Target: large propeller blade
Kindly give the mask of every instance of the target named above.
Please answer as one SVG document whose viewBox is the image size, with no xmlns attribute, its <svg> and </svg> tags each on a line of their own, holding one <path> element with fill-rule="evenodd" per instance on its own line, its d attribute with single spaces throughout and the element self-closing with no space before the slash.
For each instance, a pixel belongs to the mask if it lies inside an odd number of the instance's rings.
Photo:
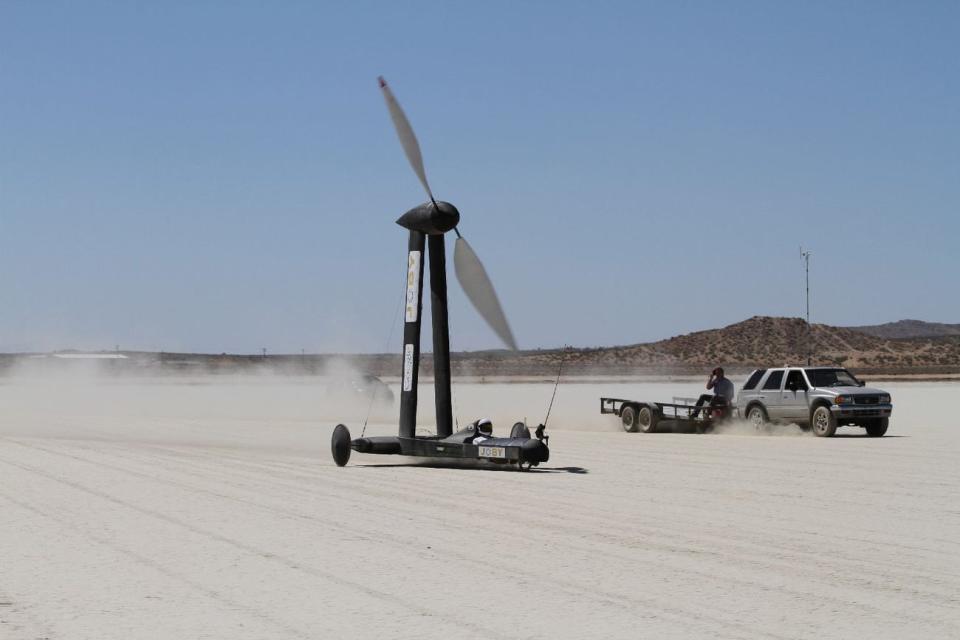
<svg viewBox="0 0 960 640">
<path fill-rule="evenodd" d="M 408 160 L 431 200 L 435 200 L 427 180 L 421 152 L 416 136 L 409 122 L 391 90 L 381 75 L 378 80 L 394 126 Z"/>
<path fill-rule="evenodd" d="M 461 286 L 473 305 L 488 324 L 509 349 L 516 350 L 517 345 L 492 283 L 483 265 L 467 241 L 462 237 L 458 237 L 455 244 L 454 257 L 454 262 L 456 274 Z"/>
<path fill-rule="evenodd" d="M 517 345 L 491 281 L 483 265 L 469 244 L 458 232 L 454 253 L 455 270 L 461 286 L 473 305 L 488 324 L 509 349 L 516 350 Z M 382 76 L 378 80 L 396 131 L 409 162 L 432 202 L 437 205 L 427 180 L 419 144 L 412 128 L 402 109 Z"/>
</svg>

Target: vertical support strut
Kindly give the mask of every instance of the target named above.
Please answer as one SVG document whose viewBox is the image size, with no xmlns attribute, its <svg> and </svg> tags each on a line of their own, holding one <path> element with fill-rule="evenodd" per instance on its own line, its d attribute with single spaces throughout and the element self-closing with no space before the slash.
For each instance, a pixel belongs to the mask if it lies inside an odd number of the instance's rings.
<svg viewBox="0 0 960 640">
<path fill-rule="evenodd" d="M 446 272 L 444 235 L 436 234 L 428 237 L 432 320 L 434 376 L 436 419 L 436 432 L 439 437 L 446 437 L 452 434 L 451 376 Z"/>
<path fill-rule="evenodd" d="M 399 437 L 415 437 L 417 406 L 417 390 L 420 350 L 420 339 L 424 261 L 425 234 L 419 231 L 410 230 L 408 248 L 403 355 L 401 385 Z"/>
</svg>

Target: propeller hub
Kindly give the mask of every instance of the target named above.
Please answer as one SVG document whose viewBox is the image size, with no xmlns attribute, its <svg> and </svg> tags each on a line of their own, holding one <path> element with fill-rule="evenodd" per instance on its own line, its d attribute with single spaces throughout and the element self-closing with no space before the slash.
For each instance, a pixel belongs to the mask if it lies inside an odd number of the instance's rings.
<svg viewBox="0 0 960 640">
<path fill-rule="evenodd" d="M 459 212 L 452 204 L 442 201 L 430 201 L 415 207 L 404 214 L 395 222 L 405 228 L 431 235 L 441 235 L 453 229 L 459 224 L 460 218 Z"/>
</svg>

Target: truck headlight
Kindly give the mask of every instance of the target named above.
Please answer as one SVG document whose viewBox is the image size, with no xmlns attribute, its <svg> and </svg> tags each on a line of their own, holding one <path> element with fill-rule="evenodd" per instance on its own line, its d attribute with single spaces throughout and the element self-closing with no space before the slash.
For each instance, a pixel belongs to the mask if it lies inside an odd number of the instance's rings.
<svg viewBox="0 0 960 640">
<path fill-rule="evenodd" d="M 891 403 L 891 397 L 888 393 L 879 397 L 879 402 L 882 404 L 887 404 Z"/>
<path fill-rule="evenodd" d="M 849 396 L 839 395 L 834 398 L 834 403 L 838 405 L 853 404 L 854 402 L 854 396 Z"/>
</svg>

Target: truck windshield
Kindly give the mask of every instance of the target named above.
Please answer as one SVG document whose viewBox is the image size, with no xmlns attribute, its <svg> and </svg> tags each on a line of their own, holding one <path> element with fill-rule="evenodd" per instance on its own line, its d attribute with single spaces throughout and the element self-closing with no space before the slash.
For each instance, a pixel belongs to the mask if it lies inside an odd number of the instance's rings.
<svg viewBox="0 0 960 640">
<path fill-rule="evenodd" d="M 808 378 L 814 387 L 836 387 L 851 386 L 856 387 L 860 386 L 860 382 L 847 370 L 838 368 L 839 369 L 807 369 L 806 372 Z"/>
</svg>

